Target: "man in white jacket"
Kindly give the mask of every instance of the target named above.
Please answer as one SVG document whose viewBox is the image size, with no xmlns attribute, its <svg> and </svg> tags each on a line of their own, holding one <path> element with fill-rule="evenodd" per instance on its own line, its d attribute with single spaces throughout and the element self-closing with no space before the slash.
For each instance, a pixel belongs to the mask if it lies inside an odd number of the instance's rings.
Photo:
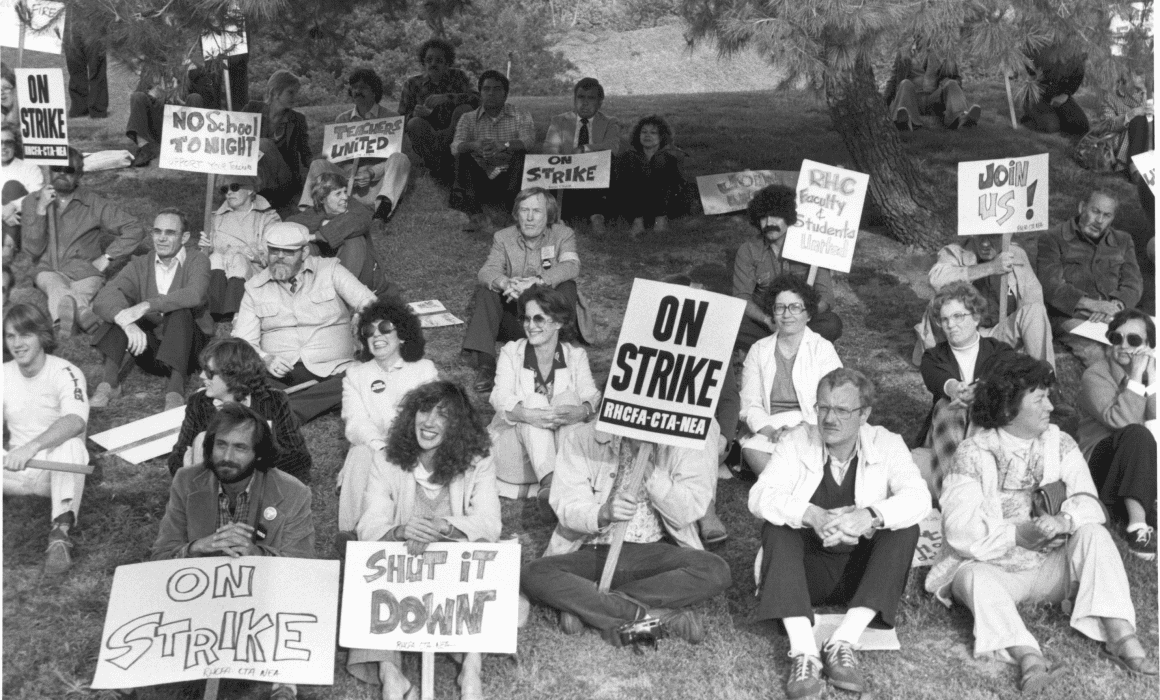
<svg viewBox="0 0 1160 700">
<path fill-rule="evenodd" d="M 866 685 L 853 651 L 862 633 L 872 622 L 892 628 L 919 534 L 918 524 L 931 508 L 931 496 L 900 435 L 867 424 L 875 391 L 872 381 L 854 369 L 838 368 L 822 377 L 817 388 L 817 425 L 804 423 L 779 440 L 769 463 L 777 467 L 764 470 L 749 494 L 749 510 L 765 522 L 762 533 L 762 572 L 756 620 L 781 619 L 788 635 L 793 666 L 787 685 L 788 698 L 819 697 L 824 690 L 822 671 L 834 686 L 854 692 L 865 692 Z M 822 650 L 824 665 L 812 633 L 813 611 L 815 605 L 847 605 L 847 613 Z"/>
</svg>

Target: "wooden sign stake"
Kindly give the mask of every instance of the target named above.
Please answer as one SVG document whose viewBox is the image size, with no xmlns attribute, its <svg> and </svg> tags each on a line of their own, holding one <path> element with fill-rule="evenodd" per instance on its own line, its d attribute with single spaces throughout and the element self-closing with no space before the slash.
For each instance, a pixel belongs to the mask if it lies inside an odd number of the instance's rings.
<svg viewBox="0 0 1160 700">
<path fill-rule="evenodd" d="M 628 520 L 614 523 L 612 533 L 612 540 L 604 566 L 599 586 L 600 592 L 607 593 L 610 589 L 611 583 L 621 551 L 628 524 Z M 654 446 L 652 442 L 643 442 L 637 454 L 630 474 L 622 481 L 621 488 L 622 492 L 638 494 L 645 475 L 647 465 L 652 453 Z M 613 499 L 617 494 L 612 494 Z"/>
<path fill-rule="evenodd" d="M 421 652 L 421 700 L 434 700 L 435 694 L 435 683 L 434 679 L 435 665 L 435 652 L 425 652 Z"/>
<path fill-rule="evenodd" d="M 220 683 L 220 678 L 212 678 L 207 680 L 203 696 L 203 700 L 217 700 Z"/>
<path fill-rule="evenodd" d="M 1005 74 L 1004 78 L 1006 91 L 1006 94 L 1012 128 L 1018 130 L 1018 125 L 1013 98 L 1012 89 L 1009 75 Z"/>
<path fill-rule="evenodd" d="M 28 468 L 75 473 L 87 475 L 93 473 L 93 466 L 86 464 L 77 464 L 35 459 L 30 459 L 27 463 Z"/>
<path fill-rule="evenodd" d="M 1003 323 L 1006 319 L 1008 310 L 1007 306 L 1009 283 L 1009 273 L 1000 273 L 999 308 L 999 312 L 998 323 Z M 1009 253 L 1012 237 L 1012 233 L 1003 233 L 1002 248 L 1001 254 Z"/>
<path fill-rule="evenodd" d="M 818 270 L 818 265 L 811 265 L 808 273 L 807 280 L 807 284 L 812 287 L 815 283 Z"/>
<path fill-rule="evenodd" d="M 346 186 L 346 193 L 349 198 L 353 189 L 353 183 L 358 170 L 361 157 L 354 157 L 351 173 Z"/>
</svg>

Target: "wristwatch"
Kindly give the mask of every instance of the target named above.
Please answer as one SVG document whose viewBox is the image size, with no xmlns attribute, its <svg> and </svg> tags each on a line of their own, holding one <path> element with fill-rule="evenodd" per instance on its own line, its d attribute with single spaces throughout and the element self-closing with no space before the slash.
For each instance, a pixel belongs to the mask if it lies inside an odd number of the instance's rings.
<svg viewBox="0 0 1160 700">
<path fill-rule="evenodd" d="M 510 150 L 510 141 L 505 141 L 503 144 L 503 150 L 506 151 Z"/>
</svg>

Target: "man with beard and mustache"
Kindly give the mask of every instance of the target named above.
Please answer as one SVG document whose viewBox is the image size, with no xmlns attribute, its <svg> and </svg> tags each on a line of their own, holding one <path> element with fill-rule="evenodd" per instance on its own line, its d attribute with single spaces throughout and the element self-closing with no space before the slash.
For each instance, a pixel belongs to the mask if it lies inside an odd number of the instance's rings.
<svg viewBox="0 0 1160 700">
<path fill-rule="evenodd" d="M 784 274 L 793 274 L 804 278 L 808 277 L 809 265 L 784 259 L 781 254 L 789 227 L 797 220 L 796 195 L 791 188 L 780 185 L 769 185 L 756 193 L 748 205 L 747 212 L 749 220 L 759 234 L 740 245 L 735 258 L 733 280 L 733 295 L 746 301 L 746 309 L 736 343 L 739 350 L 745 353 L 754 342 L 771 334 L 775 328 L 773 318 L 763 310 L 758 302 L 762 298 L 774 279 Z M 819 267 L 813 287 L 821 297 L 817 314 L 809 321 L 808 328 L 832 342 L 842 335 L 842 321 L 832 310 L 834 304 L 833 285 L 830 270 Z"/>
<path fill-rule="evenodd" d="M 105 282 L 103 274 L 111 265 L 130 256 L 144 238 L 144 229 L 134 217 L 112 202 L 80 186 L 84 171 L 84 161 L 81 152 L 69 148 L 69 166 L 51 166 L 49 183 L 37 192 L 24 197 L 21 214 L 22 248 L 30 254 L 35 265 L 33 270 L 35 286 L 47 295 L 49 315 L 60 326 L 56 336 L 61 342 L 70 338 L 77 323 L 87 332 L 94 329 L 99 320 L 91 308 L 91 302 Z M 102 237 L 112 233 L 116 238 L 102 252 Z M 50 215 L 55 221 L 55 241 L 50 240 L 48 222 Z"/>
<path fill-rule="evenodd" d="M 244 295 L 234 322 L 233 335 L 250 343 L 263 359 L 276 387 L 282 389 L 309 381 L 318 383 L 291 395 L 291 406 L 301 422 L 305 423 L 341 404 L 343 374 L 355 361 L 357 348 L 352 330 L 352 312 L 357 313 L 376 300 L 376 296 L 336 259 L 311 255 L 308 246 L 312 237 L 304 225 L 290 222 L 272 224 L 265 232 L 269 266 L 246 282 Z"/>
<path fill-rule="evenodd" d="M 757 620 L 781 620 L 788 636 L 792 666 L 786 690 L 789 698 L 819 697 L 824 690 L 823 673 L 832 685 L 853 692 L 865 692 L 866 684 L 854 652 L 863 631 L 873 622 L 879 627 L 892 627 L 920 533 L 918 524 L 931 509 L 931 495 L 901 436 L 867 423 L 876 390 L 872 382 L 857 370 L 838 368 L 824 376 L 817 387 L 817 425 L 804 423 L 779 439 L 770 461 L 778 467 L 764 470 L 749 494 L 749 510 L 763 522 Z M 814 605 L 846 606 L 845 617 L 819 652 L 812 630 Z"/>
<path fill-rule="evenodd" d="M 151 560 L 158 560 L 206 556 L 278 556 L 304 558 L 314 558 L 314 529 L 311 511 L 311 491 L 298 480 L 273 467 L 276 449 L 269 426 L 257 413 L 242 404 L 225 403 L 206 428 L 206 462 L 179 469 L 171 484 L 169 501 L 151 552 Z M 272 699 L 286 700 L 297 696 L 294 685 L 274 684 Z"/>
</svg>

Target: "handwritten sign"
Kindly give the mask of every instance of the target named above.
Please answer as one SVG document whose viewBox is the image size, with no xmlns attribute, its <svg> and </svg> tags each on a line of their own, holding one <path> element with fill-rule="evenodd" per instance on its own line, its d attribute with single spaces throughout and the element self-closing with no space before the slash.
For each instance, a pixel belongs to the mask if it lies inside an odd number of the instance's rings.
<svg viewBox="0 0 1160 700">
<path fill-rule="evenodd" d="M 433 543 L 419 556 L 408 555 L 404 542 L 349 542 L 347 546 L 340 628 L 340 644 L 350 648 L 414 651 L 515 653 L 519 595 L 520 545 L 515 542 L 487 543 Z"/>
<path fill-rule="evenodd" d="M 1133 155 L 1132 160 L 1141 176 L 1148 185 L 1154 196 L 1156 192 L 1156 152 L 1153 150 Z"/>
<path fill-rule="evenodd" d="M 323 154 L 332 164 L 365 157 L 384 158 L 401 151 L 404 117 L 398 116 L 378 119 L 332 124 L 324 126 Z"/>
<path fill-rule="evenodd" d="M 55 54 L 61 54 L 66 9 L 63 3 L 50 0 L 0 0 L 0 45 L 17 48 L 21 45 L 21 25 L 16 9 L 17 5 L 23 3 L 29 10 L 31 18 L 30 25 L 24 27 L 23 47 L 27 50 Z"/>
<path fill-rule="evenodd" d="M 261 114 L 204 109 L 171 105 L 165 105 L 159 167 L 194 172 L 254 176 L 258 175 L 259 143 L 261 131 Z"/>
<path fill-rule="evenodd" d="M 1031 156 L 979 161 L 962 162 L 958 163 L 958 235 L 977 235 L 1047 230 L 1049 212 L 1048 153 Z"/>
<path fill-rule="evenodd" d="M 220 32 L 208 33 L 202 36 L 201 41 L 204 60 L 209 60 L 219 56 L 226 57 L 244 55 L 248 53 L 248 42 L 245 28 L 244 19 L 239 17 L 224 27 L 224 31 Z"/>
<path fill-rule="evenodd" d="M 636 279 L 630 296 L 598 418 L 597 430 L 656 443 L 696 449 L 704 448 L 746 302 L 736 298 L 683 286 Z"/>
<path fill-rule="evenodd" d="M 522 189 L 533 187 L 542 187 L 546 189 L 600 189 L 609 187 L 611 171 L 611 151 L 600 151 L 599 152 L 564 155 L 546 154 L 525 156 Z"/>
<path fill-rule="evenodd" d="M 843 272 L 850 272 L 864 203 L 868 187 L 869 175 L 805 159 L 802 164 L 796 187 L 798 221 L 789 227 L 782 253 L 786 258 L 807 264 Z"/>
<path fill-rule="evenodd" d="M 911 566 L 915 568 L 927 566 L 931 566 L 937 558 L 942 547 L 943 542 L 942 523 L 942 513 L 937 509 L 932 509 L 919 524 L 920 532 L 920 537 L 913 555 Z"/>
<path fill-rule="evenodd" d="M 214 677 L 318 685 L 332 685 L 337 618 L 338 561 L 249 556 L 236 558 L 218 557 L 165 560 L 117 567 L 114 576 L 93 684 L 94 689 L 131 688 Z"/>
<path fill-rule="evenodd" d="M 40 165 L 68 165 L 68 144 L 65 85 L 61 68 L 24 69 L 18 68 L 15 72 L 20 125 L 25 160 Z"/>
<path fill-rule="evenodd" d="M 746 209 L 754 194 L 768 185 L 778 184 L 793 188 L 798 181 L 799 175 L 798 171 L 752 170 L 748 171 L 702 176 L 697 177 L 697 186 L 705 215 L 722 214 Z"/>
</svg>

